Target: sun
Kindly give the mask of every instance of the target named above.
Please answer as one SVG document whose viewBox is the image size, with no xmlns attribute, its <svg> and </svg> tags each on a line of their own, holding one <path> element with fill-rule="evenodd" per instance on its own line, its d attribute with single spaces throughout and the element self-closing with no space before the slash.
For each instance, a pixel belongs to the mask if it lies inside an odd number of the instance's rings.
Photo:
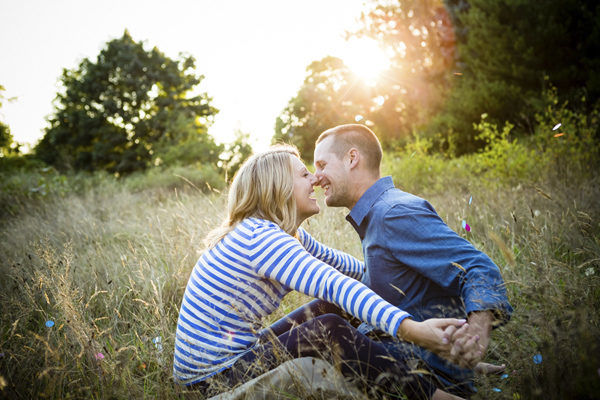
<svg viewBox="0 0 600 400">
<path fill-rule="evenodd" d="M 388 69 L 391 65 L 391 61 L 380 48 L 375 40 L 367 38 L 353 38 L 346 42 L 347 46 L 342 51 L 340 57 L 349 68 L 362 78 L 368 81 L 372 81 L 376 80 L 380 73 Z"/>
</svg>

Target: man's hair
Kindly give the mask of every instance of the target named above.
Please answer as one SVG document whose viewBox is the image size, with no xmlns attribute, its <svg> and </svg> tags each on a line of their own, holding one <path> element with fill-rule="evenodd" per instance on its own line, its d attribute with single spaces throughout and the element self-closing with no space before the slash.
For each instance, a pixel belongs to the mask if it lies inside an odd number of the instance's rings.
<svg viewBox="0 0 600 400">
<path fill-rule="evenodd" d="M 330 149 L 340 160 L 351 148 L 355 148 L 365 157 L 366 167 L 370 170 L 379 172 L 379 170 L 383 154 L 381 145 L 377 137 L 370 129 L 363 125 L 357 124 L 347 124 L 338 126 L 325 131 L 319 137 L 316 142 L 316 145 L 328 137 L 332 137 L 335 142 Z"/>
<path fill-rule="evenodd" d="M 245 219 L 251 217 L 273 221 L 291 236 L 296 236 L 296 204 L 294 194 L 294 174 L 292 157 L 300 158 L 298 150 L 294 146 L 288 145 L 276 145 L 263 152 L 254 155 L 247 159 L 237 172 L 230 187 L 228 198 L 228 215 L 220 226 L 209 233 L 204 241 L 208 248 L 212 248 Z"/>
</svg>

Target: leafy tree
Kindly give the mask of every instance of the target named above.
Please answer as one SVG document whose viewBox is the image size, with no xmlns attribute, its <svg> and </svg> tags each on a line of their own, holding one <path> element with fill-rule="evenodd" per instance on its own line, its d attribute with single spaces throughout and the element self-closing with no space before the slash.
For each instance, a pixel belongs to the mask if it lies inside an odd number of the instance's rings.
<svg viewBox="0 0 600 400">
<path fill-rule="evenodd" d="M 4 156 L 11 153 L 13 149 L 12 149 L 11 145 L 13 144 L 13 137 L 10 131 L 9 126 L 0 121 L 0 156 Z M 0 109 L 2 108 L 4 97 L 2 93 L 6 89 L 0 84 Z"/>
<path fill-rule="evenodd" d="M 367 99 L 372 99 L 372 88 L 354 74 L 339 58 L 328 56 L 319 61 L 312 62 L 307 68 L 307 75 L 302 86 L 296 96 L 290 100 L 287 106 L 276 120 L 274 142 L 282 141 L 296 145 L 305 160 L 310 161 L 314 150 L 314 144 L 319 135 L 325 130 L 337 125 L 347 123 L 355 123 L 356 114 L 365 116 L 369 109 L 365 105 Z"/>
<path fill-rule="evenodd" d="M 381 47 L 392 61 L 392 65 L 378 84 L 377 90 L 386 100 L 385 105 L 373 119 L 383 141 L 388 141 L 408 137 L 413 131 L 422 129 L 436 113 L 441 110 L 454 76 L 448 76 L 448 71 L 455 69 L 456 37 L 453 27 L 452 15 L 447 12 L 441 0 L 429 0 L 381 1 L 373 0 L 368 3 L 359 20 L 359 26 L 355 31 L 346 33 L 348 37 L 368 37 L 379 41 Z"/>
<path fill-rule="evenodd" d="M 195 62 L 194 57 L 181 55 L 181 60 L 174 60 L 164 55 L 156 47 L 149 51 L 145 50 L 142 42 L 135 42 L 126 30 L 122 37 L 108 42 L 95 61 L 85 58 L 75 70 L 65 69 L 60 79 L 64 89 L 55 99 L 55 108 L 44 137 L 35 149 L 37 156 L 45 162 L 62 167 L 71 167 L 77 170 L 106 170 L 113 173 L 123 174 L 144 169 L 152 164 L 160 163 L 159 156 L 164 154 L 171 145 L 194 144 L 205 150 L 197 155 L 202 157 L 204 162 L 217 162 L 219 149 L 207 134 L 207 129 L 218 111 L 210 105 L 211 98 L 205 93 L 197 94 L 192 91 L 204 77 L 194 74 Z"/>
<path fill-rule="evenodd" d="M 371 1 L 359 20 L 359 26 L 355 31 L 347 32 L 347 37 L 368 37 L 378 40 L 382 49 L 392 59 L 392 66 L 373 82 L 365 82 L 355 75 L 341 60 L 331 57 L 312 63 L 307 69 L 308 75 L 300 90 L 277 120 L 274 141 L 282 140 L 295 143 L 306 157 L 313 152 L 315 140 L 323 130 L 342 123 L 354 123 L 354 116 L 359 115 L 364 117 L 361 121 L 372 127 L 385 146 L 410 136 L 413 131 L 422 127 L 441 108 L 448 86 L 446 72 L 454 63 L 455 39 L 450 18 L 439 0 L 426 1 L 408 0 L 403 2 L 395 1 Z"/>
<path fill-rule="evenodd" d="M 595 1 L 545 0 L 533 2 L 525 0 L 501 0 L 497 1 L 469 0 L 469 7 L 456 8 L 456 20 L 461 32 L 467 32 L 459 38 L 460 60 L 463 66 L 463 75 L 447 101 L 446 109 L 431 128 L 454 138 L 455 154 L 475 151 L 484 144 L 477 140 L 474 126 L 485 112 L 493 123 L 503 123 L 508 120 L 516 123 L 520 132 L 532 133 L 534 129 L 534 116 L 541 108 L 543 102 L 541 94 L 545 87 L 545 75 L 562 95 L 561 101 L 569 100 L 574 108 L 594 103 L 600 99 L 600 80 L 597 73 L 600 68 L 600 3 Z"/>
<path fill-rule="evenodd" d="M 600 5 L 597 1 L 545 0 L 533 2 L 526 0 L 432 0 L 428 1 L 408 0 L 371 0 L 361 18 L 360 28 L 349 35 L 366 36 L 376 39 L 392 58 L 393 64 L 390 81 L 403 89 L 401 93 L 390 93 L 389 97 L 408 112 L 399 129 L 408 126 L 435 136 L 438 147 L 455 155 L 472 152 L 484 146 L 474 127 L 480 120 L 482 114 L 487 114 L 490 122 L 502 124 L 508 119 L 516 124 L 515 132 L 534 132 L 534 114 L 543 107 L 542 93 L 545 87 L 545 75 L 561 94 L 561 101 L 568 100 L 572 107 L 589 107 L 600 99 L 600 79 L 597 72 L 600 68 Z"/>
<path fill-rule="evenodd" d="M 250 155 L 252 155 L 253 151 L 250 141 L 250 137 L 249 133 L 245 133 L 238 129 L 235 133 L 235 137 L 233 142 L 225 145 L 225 151 L 221 154 L 222 164 L 221 162 L 222 168 L 225 172 L 228 179 L 232 179 L 235 174 Z"/>
</svg>

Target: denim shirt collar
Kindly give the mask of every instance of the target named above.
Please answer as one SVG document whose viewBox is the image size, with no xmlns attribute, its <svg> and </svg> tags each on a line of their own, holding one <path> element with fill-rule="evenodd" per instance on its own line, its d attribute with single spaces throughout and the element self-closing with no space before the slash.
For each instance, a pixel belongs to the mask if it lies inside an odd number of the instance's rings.
<svg viewBox="0 0 600 400">
<path fill-rule="evenodd" d="M 387 176 L 382 178 L 381 178 L 370 187 L 360 198 L 351 211 L 346 217 L 346 220 L 351 223 L 357 232 L 362 236 L 365 233 L 359 228 L 367 214 L 373 205 L 384 192 L 395 187 L 391 176 Z"/>
</svg>

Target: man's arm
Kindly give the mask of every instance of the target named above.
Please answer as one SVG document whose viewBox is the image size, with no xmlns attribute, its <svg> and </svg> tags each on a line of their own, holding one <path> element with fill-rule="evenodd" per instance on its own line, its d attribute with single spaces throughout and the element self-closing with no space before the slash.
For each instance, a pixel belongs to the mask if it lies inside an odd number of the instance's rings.
<svg viewBox="0 0 600 400">
<path fill-rule="evenodd" d="M 484 361 L 495 317 L 491 311 L 476 311 L 469 314 L 468 321 L 461 329 L 457 329 L 452 326 L 447 327 L 444 334 L 444 343 L 452 343 L 452 348 L 451 355 L 458 359 L 460 365 L 470 368 L 474 368 Z M 480 368 L 484 374 L 486 370 L 503 370 L 503 367 L 499 367 L 481 364 Z"/>
<path fill-rule="evenodd" d="M 468 319 L 468 324 L 469 324 L 467 333 L 473 336 L 479 336 L 479 344 L 482 349 L 482 358 L 478 361 L 483 361 L 486 353 L 495 317 L 491 311 L 487 310 L 488 311 L 475 311 L 469 314 Z"/>
<path fill-rule="evenodd" d="M 468 315 L 474 312 L 492 310 L 492 317 L 498 317 L 501 324 L 508 321 L 512 308 L 508 302 L 504 282 L 499 269 L 486 254 L 476 249 L 471 243 L 454 232 L 446 225 L 426 201 L 395 207 L 384 216 L 385 231 L 387 232 L 385 246 L 390 250 L 397 261 L 438 285 L 444 291 L 438 295 L 450 294 L 462 298 Z M 480 325 L 476 318 L 476 326 Z"/>
</svg>

